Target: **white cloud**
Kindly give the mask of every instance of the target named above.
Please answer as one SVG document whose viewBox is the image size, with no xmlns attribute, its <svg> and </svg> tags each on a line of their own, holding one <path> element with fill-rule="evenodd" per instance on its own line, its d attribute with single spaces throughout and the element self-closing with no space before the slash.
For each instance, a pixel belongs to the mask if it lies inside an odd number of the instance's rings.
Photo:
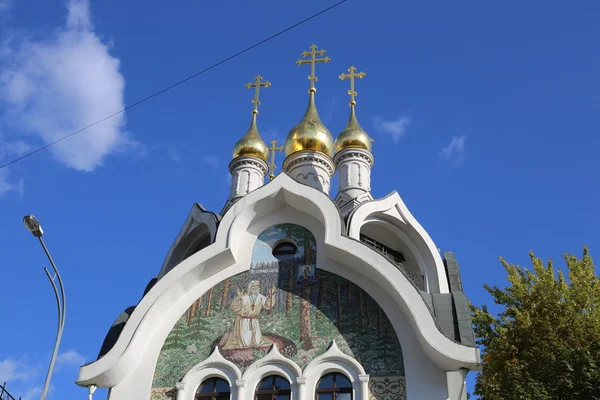
<svg viewBox="0 0 600 400">
<path fill-rule="evenodd" d="M 38 377 L 38 368 L 29 364 L 22 360 L 16 360 L 10 357 L 0 361 L 0 382 L 7 382 L 7 390 L 14 396 L 23 400 L 32 400 L 38 398 L 43 390 L 38 386 L 32 386 L 33 381 Z"/>
<path fill-rule="evenodd" d="M 9 178 L 9 173 L 7 168 L 5 168 L 0 170 L 0 197 L 1 197 L 12 191 L 16 191 L 20 197 L 23 197 L 24 191 L 24 181 L 22 177 L 15 182 L 11 182 Z"/>
<path fill-rule="evenodd" d="M 6 11 L 10 8 L 12 4 L 12 0 L 0 0 L 0 12 L 2 12 Z"/>
<path fill-rule="evenodd" d="M 8 142 L 0 143 L 0 160 L 5 157 L 10 156 L 14 156 L 19 157 L 33 150 L 32 146 L 28 144 L 22 140 L 18 140 L 14 142 Z"/>
<path fill-rule="evenodd" d="M 456 165 L 462 164 L 465 160 L 465 149 L 466 135 L 462 135 L 460 136 L 454 136 L 451 140 L 449 144 L 441 150 L 440 154 L 442 158 L 452 161 Z"/>
<path fill-rule="evenodd" d="M 74 350 L 71 349 L 67 351 L 58 355 L 56 361 L 57 365 L 80 366 L 86 363 L 86 358 L 78 353 Z"/>
<path fill-rule="evenodd" d="M 213 155 L 208 155 L 204 157 L 204 161 L 212 167 L 217 167 L 219 163 L 219 160 L 217 156 Z"/>
<path fill-rule="evenodd" d="M 183 160 L 182 159 L 179 153 L 175 148 L 171 147 L 169 147 L 167 151 L 167 154 L 169 158 L 170 159 L 174 162 L 179 163 Z"/>
<path fill-rule="evenodd" d="M 411 122 L 410 117 L 403 116 L 393 120 L 388 121 L 384 120 L 380 117 L 374 117 L 374 125 L 376 129 L 380 132 L 391 136 L 394 142 L 397 143 L 406 133 L 407 128 Z"/>
<path fill-rule="evenodd" d="M 18 361 L 10 357 L 0 361 L 0 381 L 10 383 L 16 381 L 25 380 L 29 380 L 32 376 L 29 366 L 22 361 Z"/>
<path fill-rule="evenodd" d="M 275 139 L 278 143 L 278 146 L 281 146 L 285 138 L 284 134 L 281 131 L 274 127 L 268 129 L 263 131 L 261 130 L 260 134 L 263 139 L 265 142 L 269 147 L 271 146 L 270 142 Z"/>
<path fill-rule="evenodd" d="M 153 155 L 155 157 L 162 156 L 160 157 L 166 156 L 170 160 L 176 163 L 181 163 L 183 159 L 181 155 L 179 150 L 173 146 L 170 142 L 162 142 L 155 145 L 149 146 L 145 146 L 139 143 L 136 147 L 135 159 L 145 159 Z"/>
<path fill-rule="evenodd" d="M 337 98 L 331 98 L 325 102 L 325 111 L 326 109 L 324 116 L 323 121 L 325 125 L 329 124 L 332 121 L 334 113 L 336 108 L 335 106 L 337 102 Z"/>
<path fill-rule="evenodd" d="M 68 0 L 66 25 L 42 39 L 34 40 L 22 34 L 14 35 L 2 43 L 0 49 L 0 100 L 6 103 L 5 117 L 16 130 L 36 136 L 46 143 L 54 141 L 124 108 L 124 79 L 120 72 L 120 61 L 110 54 L 108 45 L 95 33 L 92 25 L 88 0 Z M 50 148 L 55 158 L 66 165 L 77 170 L 91 171 L 102 164 L 105 156 L 130 149 L 135 143 L 125 130 L 125 115 L 121 113 Z"/>
<path fill-rule="evenodd" d="M 20 398 L 22 400 L 31 400 L 38 399 L 42 393 L 42 389 L 43 388 L 35 386 L 37 387 L 33 387 L 26 390 L 25 394 L 21 395 Z M 49 392 L 51 393 L 53 388 L 51 385 Z"/>
</svg>

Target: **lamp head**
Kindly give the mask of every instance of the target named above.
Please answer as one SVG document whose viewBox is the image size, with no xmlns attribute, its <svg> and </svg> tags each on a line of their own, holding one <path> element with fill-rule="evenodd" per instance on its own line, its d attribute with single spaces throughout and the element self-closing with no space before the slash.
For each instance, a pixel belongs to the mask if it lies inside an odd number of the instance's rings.
<svg viewBox="0 0 600 400">
<path fill-rule="evenodd" d="M 25 226 L 34 236 L 38 238 L 42 237 L 43 233 L 43 231 L 41 226 L 38 220 L 32 215 L 28 215 L 23 218 L 23 222 Z"/>
</svg>

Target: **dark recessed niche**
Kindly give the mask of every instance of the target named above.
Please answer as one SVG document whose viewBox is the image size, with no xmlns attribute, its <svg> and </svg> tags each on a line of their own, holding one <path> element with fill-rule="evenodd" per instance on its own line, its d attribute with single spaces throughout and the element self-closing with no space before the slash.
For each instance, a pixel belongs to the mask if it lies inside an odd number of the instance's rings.
<svg viewBox="0 0 600 400">
<path fill-rule="evenodd" d="M 275 245 L 272 251 L 273 256 L 278 259 L 282 260 L 283 259 L 288 259 L 293 257 L 297 254 L 298 250 L 297 246 L 293 241 L 289 240 L 284 240 Z"/>
</svg>

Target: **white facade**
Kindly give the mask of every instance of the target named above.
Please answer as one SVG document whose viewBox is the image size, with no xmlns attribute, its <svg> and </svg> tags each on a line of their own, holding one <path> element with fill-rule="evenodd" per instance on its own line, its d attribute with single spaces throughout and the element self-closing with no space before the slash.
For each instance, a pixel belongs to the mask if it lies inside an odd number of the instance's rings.
<svg viewBox="0 0 600 400">
<path fill-rule="evenodd" d="M 317 56 L 326 54 L 314 44 L 298 64 L 312 63 L 309 105 L 302 119 L 286 137 L 283 173 L 264 185 L 270 151 L 256 129 L 259 81 L 257 76 L 252 125 L 247 134 L 235 144 L 230 170 L 232 177 L 230 194 L 220 214 L 211 213 L 196 203 L 168 253 L 157 277 L 151 280 L 140 302 L 124 311 L 109 330 L 97 360 L 81 367 L 77 384 L 89 389 L 90 400 L 97 387 L 110 388 L 108 400 L 209 400 L 228 398 L 232 400 L 264 399 L 265 379 L 272 379 L 273 389 L 284 387 L 291 400 L 466 400 L 465 378 L 468 371 L 480 369 L 480 355 L 474 341 L 467 300 L 463 292 L 458 265 L 452 253 L 440 254 L 431 238 L 412 215 L 396 191 L 378 200 L 371 195 L 372 141 L 355 118 L 354 77 L 365 77 L 364 72 L 340 76 L 351 79 L 351 116 L 346 127 L 335 141 L 320 119 L 314 101 L 315 65 Z M 338 194 L 330 198 L 331 178 L 338 173 Z M 345 394 L 330 395 L 340 388 Z M 330 393 L 322 395 L 325 383 Z"/>
<path fill-rule="evenodd" d="M 236 201 L 240 198 L 255 190 L 263 185 L 268 169 L 267 163 L 258 158 L 249 156 L 237 157 L 230 162 L 229 168 L 232 177 L 229 198 L 222 212 L 222 215 Z"/>
<path fill-rule="evenodd" d="M 169 267 L 166 261 L 158 281 L 140 301 L 112 347 L 101 359 L 81 367 L 77 384 L 88 388 L 101 387 L 111 388 L 109 400 L 150 400 L 154 372 L 159 354 L 167 336 L 178 320 L 191 305 L 218 283 L 249 269 L 252 249 L 259 234 L 273 225 L 284 223 L 300 224 L 311 231 L 319 246 L 316 262 L 320 268 L 353 282 L 375 300 L 387 316 L 401 345 L 405 369 L 406 400 L 435 399 L 466 400 L 465 371 L 480 369 L 480 356 L 477 347 L 464 345 L 443 333 L 424 296 L 435 294 L 442 295 L 450 293 L 445 265 L 431 238 L 410 213 L 396 191 L 383 199 L 366 201 L 359 205 L 345 218 L 329 195 L 324 179 L 320 188 L 310 187 L 283 173 L 266 185 L 250 190 L 229 207 L 217 226 L 212 214 L 207 213 L 187 222 L 168 258 L 178 253 L 182 261 Z M 210 357 L 191 368 L 176 386 L 177 400 L 191 400 L 201 382 L 208 377 L 221 377 L 230 383 L 232 399 L 253 399 L 255 388 L 261 378 L 273 373 L 286 378 L 292 385 L 292 399 L 304 400 L 313 399 L 317 382 L 325 373 L 336 371 L 345 374 L 352 382 L 354 399 L 379 398 L 369 392 L 369 376 L 359 362 L 342 352 L 333 341 L 328 350 L 302 368 L 282 355 L 275 345 L 263 358 L 256 361 L 243 372 L 233 363 L 225 359 L 216 347 Z M 402 271 L 387 257 L 360 242 L 361 233 L 367 232 L 377 240 L 395 242 L 406 259 L 406 270 L 425 277 L 425 291 L 421 291 L 407 277 L 411 275 Z M 180 252 L 178 246 L 194 247 L 185 237 L 194 232 L 204 232 L 197 237 L 209 237 L 212 243 L 187 257 Z M 368 180 L 356 181 L 356 175 L 348 175 L 352 188 L 368 191 Z M 286 170 L 294 170 L 289 159 Z M 326 167 L 322 175 L 330 177 Z"/>
<path fill-rule="evenodd" d="M 238 157 L 231 162 L 229 167 L 232 177 L 231 189 L 229 199 L 232 200 L 237 199 L 246 195 L 252 191 L 262 186 L 267 172 L 267 166 L 265 162 L 255 157 Z"/>
<path fill-rule="evenodd" d="M 299 182 L 328 194 L 330 190 L 330 182 L 331 178 L 334 174 L 334 164 L 330 157 L 320 152 L 314 151 L 299 151 L 288 156 L 285 160 L 283 166 L 284 171 L 294 179 Z"/>
<path fill-rule="evenodd" d="M 338 177 L 338 193 L 335 201 L 343 215 L 347 215 L 362 202 L 368 201 L 373 199 L 370 193 L 371 189 L 371 171 L 374 161 L 373 155 L 368 151 L 361 149 L 353 148 L 349 148 L 341 151 L 335 155 L 334 160 Z"/>
</svg>

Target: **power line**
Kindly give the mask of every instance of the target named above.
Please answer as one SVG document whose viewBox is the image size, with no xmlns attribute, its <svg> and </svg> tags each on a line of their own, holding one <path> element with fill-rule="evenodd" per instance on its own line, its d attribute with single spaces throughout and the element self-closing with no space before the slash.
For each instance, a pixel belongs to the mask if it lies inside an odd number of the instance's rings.
<svg viewBox="0 0 600 400">
<path fill-rule="evenodd" d="M 5 168 L 28 157 L 67 139 L 111 118 L 128 110 L 153 98 L 198 76 L 243 54 L 281 35 L 319 16 L 344 3 L 349 0 L 340 0 L 340 1 L 308 17 L 303 20 L 292 25 L 244 49 L 206 68 L 144 98 L 127 106 L 120 110 L 63 137 L 36 149 L 17 158 L 1 166 L 0 169 Z"/>
</svg>

